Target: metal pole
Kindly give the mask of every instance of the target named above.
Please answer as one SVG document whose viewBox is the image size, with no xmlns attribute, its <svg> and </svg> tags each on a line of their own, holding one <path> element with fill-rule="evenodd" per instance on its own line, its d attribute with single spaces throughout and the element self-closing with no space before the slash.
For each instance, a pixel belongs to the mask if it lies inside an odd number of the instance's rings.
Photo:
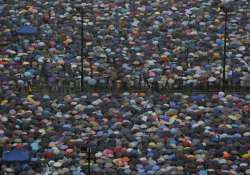
<svg viewBox="0 0 250 175">
<path fill-rule="evenodd" d="M 228 10 L 225 6 L 224 10 L 225 16 L 225 22 L 224 26 L 225 24 L 224 33 L 224 49 L 223 64 L 223 89 L 221 90 L 225 91 L 226 81 L 226 67 L 227 51 L 227 40 L 228 34 L 227 30 L 228 14 Z"/>
<path fill-rule="evenodd" d="M 81 7 L 81 92 L 83 92 L 84 88 L 84 77 L 83 73 L 84 75 L 83 67 L 84 55 L 83 51 L 84 47 L 84 26 L 83 22 L 84 22 L 83 16 L 84 14 L 83 7 Z"/>
<path fill-rule="evenodd" d="M 92 174 L 91 173 L 91 148 L 88 148 L 88 175 Z"/>
<path fill-rule="evenodd" d="M 192 67 L 192 62 L 189 63 L 189 58 L 188 60 L 189 56 L 190 49 L 189 46 L 190 48 L 189 44 L 190 44 L 189 40 L 190 40 L 189 36 L 187 36 L 186 45 L 186 57 L 187 63 L 186 61 L 187 67 Z M 188 29 L 190 26 L 190 17 L 191 19 L 192 14 L 188 14 Z"/>
<path fill-rule="evenodd" d="M 210 66 L 209 69 L 206 71 L 208 72 L 207 79 L 207 92 L 210 88 L 210 85 L 208 80 L 211 74 L 210 70 Z M 208 57 L 208 65 L 210 65 L 210 57 Z"/>
</svg>

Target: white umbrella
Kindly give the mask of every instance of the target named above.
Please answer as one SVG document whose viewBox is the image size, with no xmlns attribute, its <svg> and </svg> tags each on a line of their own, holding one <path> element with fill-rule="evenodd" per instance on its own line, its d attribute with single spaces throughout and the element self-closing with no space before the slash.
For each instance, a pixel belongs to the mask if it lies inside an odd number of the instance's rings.
<svg viewBox="0 0 250 175">
<path fill-rule="evenodd" d="M 176 69 L 180 71 L 184 70 L 183 69 L 183 67 L 181 66 L 177 66 Z"/>
<path fill-rule="evenodd" d="M 215 82 L 216 80 L 216 78 L 214 77 L 209 77 L 208 80 L 210 82 Z"/>
<path fill-rule="evenodd" d="M 168 81 L 169 84 L 173 84 L 175 81 L 174 80 L 170 78 Z"/>
<path fill-rule="evenodd" d="M 196 66 L 192 69 L 196 71 L 201 70 L 201 67 L 200 66 Z"/>
<path fill-rule="evenodd" d="M 16 51 L 8 49 L 5 51 L 10 54 L 16 54 Z"/>
<path fill-rule="evenodd" d="M 200 74 L 196 74 L 192 77 L 196 78 L 200 78 L 202 76 Z"/>
</svg>

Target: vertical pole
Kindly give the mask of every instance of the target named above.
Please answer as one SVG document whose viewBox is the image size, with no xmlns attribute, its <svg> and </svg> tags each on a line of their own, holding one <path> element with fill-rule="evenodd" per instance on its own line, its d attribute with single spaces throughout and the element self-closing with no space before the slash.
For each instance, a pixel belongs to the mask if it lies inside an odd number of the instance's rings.
<svg viewBox="0 0 250 175">
<path fill-rule="evenodd" d="M 189 50 L 187 42 L 186 43 L 186 54 L 187 64 L 186 62 L 187 66 L 188 68 L 189 66 L 188 58 L 189 56 Z"/>
<path fill-rule="evenodd" d="M 190 65 L 192 65 L 191 61 L 189 64 L 189 59 L 188 61 L 189 55 L 189 51 L 190 53 L 189 49 L 190 45 L 189 47 L 189 38 L 190 40 L 189 36 L 187 36 L 186 47 L 186 55 L 187 63 L 186 61 L 187 67 L 193 67 Z M 188 29 L 190 25 L 190 22 L 191 14 L 188 14 Z"/>
<path fill-rule="evenodd" d="M 94 27 L 96 24 L 96 17 L 94 13 L 93 6 L 91 6 L 91 12 L 93 16 Z M 91 72 L 91 76 L 93 79 L 93 71 L 94 73 L 93 67 L 93 63 L 91 58 L 90 60 Z M 94 37 L 95 37 L 96 31 L 94 31 Z M 88 52 L 86 53 L 89 53 L 89 49 L 88 47 Z M 91 22 L 92 20 L 90 16 Z M 94 30 L 94 28 L 92 29 Z"/>
<path fill-rule="evenodd" d="M 226 62 L 227 54 L 226 56 L 227 52 L 227 36 L 228 38 L 227 34 L 228 36 L 227 28 L 228 14 L 228 10 L 225 6 L 224 10 L 225 16 L 225 22 L 224 26 L 225 24 L 224 33 L 224 49 L 223 64 L 223 89 L 221 90 L 225 91 L 226 81 Z"/>
<path fill-rule="evenodd" d="M 88 175 L 92 174 L 91 173 L 91 148 L 88 148 Z"/>
<path fill-rule="evenodd" d="M 210 67 L 208 71 L 207 69 L 208 74 L 207 79 L 207 89 L 205 90 L 209 91 L 210 89 L 210 84 L 208 80 L 211 73 L 210 71 Z M 210 65 L 210 57 L 208 57 L 208 65 Z"/>
<path fill-rule="evenodd" d="M 189 64 L 189 51 L 190 53 L 189 49 L 190 45 L 189 47 L 189 37 L 190 36 L 186 35 L 187 39 L 186 38 L 185 43 L 186 51 L 185 49 L 186 54 L 185 52 L 186 60 L 186 64 L 187 68 L 186 66 L 187 69 L 193 67 L 191 65 L 191 61 Z M 187 14 L 188 16 L 188 22 L 187 27 L 189 30 L 190 24 L 190 20 L 191 14 Z M 184 87 L 184 83 L 183 82 L 185 81 L 182 81 L 182 90 Z M 183 74 L 184 76 L 184 73 Z"/>
<path fill-rule="evenodd" d="M 83 12 L 84 14 L 83 7 L 81 7 L 81 92 L 83 92 L 84 88 L 84 77 L 83 73 L 84 75 L 83 69 L 84 53 L 83 54 L 84 44 L 84 34 L 83 31 L 84 33 L 84 28 L 83 21 L 84 23 L 83 16 Z"/>
</svg>

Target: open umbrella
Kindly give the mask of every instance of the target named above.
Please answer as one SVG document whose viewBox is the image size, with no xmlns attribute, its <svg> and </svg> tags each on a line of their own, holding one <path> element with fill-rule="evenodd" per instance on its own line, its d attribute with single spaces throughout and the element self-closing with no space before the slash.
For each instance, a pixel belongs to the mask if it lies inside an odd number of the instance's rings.
<svg viewBox="0 0 250 175">
<path fill-rule="evenodd" d="M 16 33 L 19 35 L 34 35 L 38 32 L 37 29 L 37 28 L 30 26 L 23 26 L 18 28 L 17 27 Z"/>
<path fill-rule="evenodd" d="M 27 151 L 23 150 L 13 149 L 15 150 L 8 151 L 4 151 L 2 156 L 2 160 L 8 162 L 14 162 L 18 161 L 23 162 L 28 161 L 30 157 L 29 158 L 29 153 Z"/>
<path fill-rule="evenodd" d="M 216 80 L 216 78 L 214 77 L 209 77 L 208 80 L 210 82 L 215 82 Z"/>
<path fill-rule="evenodd" d="M 203 95 L 195 95 L 191 96 L 191 99 L 194 101 L 200 101 L 204 99 L 206 97 Z"/>
<path fill-rule="evenodd" d="M 88 80 L 88 84 L 92 86 L 96 85 L 97 81 L 96 80 L 91 78 L 91 79 Z"/>
</svg>

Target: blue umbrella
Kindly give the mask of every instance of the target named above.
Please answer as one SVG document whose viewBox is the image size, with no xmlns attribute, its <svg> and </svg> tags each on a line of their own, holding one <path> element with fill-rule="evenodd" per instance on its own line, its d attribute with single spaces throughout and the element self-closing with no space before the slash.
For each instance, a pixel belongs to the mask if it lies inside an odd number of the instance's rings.
<svg viewBox="0 0 250 175">
<path fill-rule="evenodd" d="M 74 170 L 72 174 L 75 175 L 85 175 L 85 174 L 78 170 L 75 171 Z"/>
<path fill-rule="evenodd" d="M 209 64 L 205 64 L 204 67 L 206 69 L 210 69 L 211 67 L 211 65 Z"/>
<path fill-rule="evenodd" d="M 28 161 L 30 157 L 29 158 L 29 153 L 27 151 L 23 150 L 13 149 L 15 150 L 8 151 L 4 151 L 2 156 L 2 160 L 8 162 L 15 162 L 17 161 L 24 162 Z"/>
<path fill-rule="evenodd" d="M 39 150 L 39 144 L 36 142 L 34 142 L 30 145 L 32 149 L 32 151 L 36 151 L 35 152 Z"/>
<path fill-rule="evenodd" d="M 216 42 L 217 45 L 221 47 L 224 45 L 224 41 L 220 39 L 217 39 Z"/>
<path fill-rule="evenodd" d="M 94 79 L 89 79 L 88 82 L 88 84 L 92 86 L 96 85 L 97 81 Z"/>
<path fill-rule="evenodd" d="M 160 119 L 165 120 L 163 121 L 168 121 L 169 120 L 169 116 L 165 115 L 160 115 Z"/>
<path fill-rule="evenodd" d="M 194 101 L 200 101 L 204 99 L 206 97 L 203 95 L 195 95 L 191 96 L 191 99 Z"/>
<path fill-rule="evenodd" d="M 30 26 L 23 26 L 18 28 L 17 27 L 16 33 L 19 35 L 34 35 L 38 32 L 37 29 L 37 28 Z"/>
<path fill-rule="evenodd" d="M 101 79 L 100 82 L 100 84 L 106 84 L 106 81 L 103 79 Z"/>
<path fill-rule="evenodd" d="M 198 175 L 208 175 L 208 174 L 207 170 L 200 170 L 198 173 Z"/>
<path fill-rule="evenodd" d="M 24 74 L 25 77 L 32 77 L 33 76 L 32 72 L 28 71 L 27 70 Z"/>
</svg>

